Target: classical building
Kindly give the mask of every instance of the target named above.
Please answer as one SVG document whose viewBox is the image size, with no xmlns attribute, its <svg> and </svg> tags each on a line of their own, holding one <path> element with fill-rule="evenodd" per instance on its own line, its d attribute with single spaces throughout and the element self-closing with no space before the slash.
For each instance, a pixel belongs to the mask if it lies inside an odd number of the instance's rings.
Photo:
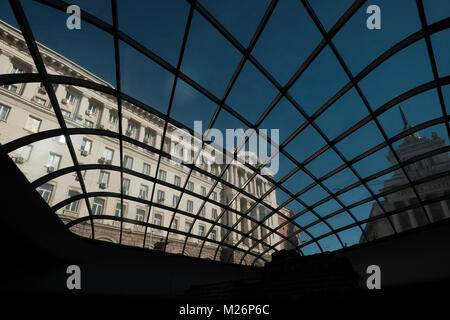
<svg viewBox="0 0 450 320">
<path fill-rule="evenodd" d="M 300 244 L 300 235 L 296 226 L 292 223 L 284 224 L 286 220 L 280 215 L 278 218 L 278 224 L 280 225 L 285 224 L 278 230 L 282 235 L 290 239 L 290 241 L 284 240 L 280 248 L 288 250 L 295 249 L 294 245 L 297 246 Z M 280 209 L 280 213 L 287 218 L 293 217 L 294 213 L 292 210 L 285 208 Z"/>
<path fill-rule="evenodd" d="M 188 192 L 179 197 L 190 169 L 163 156 L 158 174 L 155 172 L 159 155 L 144 146 L 160 148 L 165 122 L 158 117 L 126 101 L 122 101 L 123 155 L 122 159 L 124 170 L 122 182 L 120 172 L 120 162 L 119 120 L 117 102 L 113 96 L 82 87 L 62 84 L 53 84 L 54 89 L 79 162 L 86 190 L 90 194 L 89 201 L 93 216 L 114 217 L 125 217 L 132 222 L 124 222 L 121 234 L 121 221 L 95 217 L 95 239 L 114 242 L 143 247 L 145 234 L 146 248 L 160 248 L 163 243 L 168 252 L 181 253 L 186 236 L 169 231 L 167 245 L 165 242 L 168 228 L 185 231 L 200 236 L 234 245 L 243 237 L 235 232 L 228 233 L 221 225 L 232 227 L 240 216 L 235 212 L 243 212 L 253 204 L 255 200 L 241 194 L 232 202 L 231 209 L 223 214 L 221 204 L 228 204 L 238 191 L 219 183 L 211 193 L 208 201 L 197 216 L 198 211 L 203 201 L 194 195 L 206 196 L 215 183 L 211 176 L 219 176 L 222 167 L 212 162 L 198 165 L 210 175 L 194 171 L 186 185 Z M 61 129 L 44 86 L 39 83 L 17 83 L 0 87 L 0 144 L 5 145 L 14 140 L 31 135 L 41 136 L 36 141 L 14 150 L 9 155 L 50 206 L 55 208 L 62 221 L 66 224 L 89 215 L 86 203 L 82 198 L 60 205 L 64 200 L 80 195 L 82 191 L 66 141 L 62 132 L 46 137 L 41 133 Z M 14 28 L 0 21 L 0 74 L 37 72 L 21 33 Z M 112 86 L 64 57 L 40 44 L 39 49 L 49 74 L 62 75 L 88 80 L 108 87 Z M 200 249 L 202 258 L 220 259 L 222 247 L 217 244 L 190 237 L 185 248 L 185 254 L 199 257 Z M 248 215 L 253 219 L 244 218 L 236 229 L 246 232 L 253 230 L 251 236 L 258 239 L 270 231 L 251 220 L 259 221 L 267 215 L 268 209 L 259 205 Z M 253 172 L 238 162 L 233 162 L 225 174 L 225 180 L 238 187 L 243 186 Z M 260 197 L 271 188 L 270 182 L 259 176 L 246 185 L 245 190 L 256 197 Z M 73 232 L 86 237 L 91 237 L 90 219 L 85 219 L 70 228 Z M 168 125 L 163 151 L 170 153 L 174 147 L 172 136 L 176 127 Z M 276 195 L 273 190 L 263 201 L 268 205 L 277 208 Z M 244 250 L 254 245 L 254 239 L 246 238 L 238 245 Z M 274 229 L 279 222 L 274 216 L 264 221 L 264 225 Z M 274 233 L 264 241 L 271 245 L 280 241 L 280 237 Z M 148 229 L 131 221 L 147 221 L 156 227 Z M 47 181 L 43 178 L 64 169 L 68 171 Z M 259 243 L 252 251 L 259 254 L 265 247 Z M 197 150 L 193 148 L 182 152 L 189 157 Z M 149 210 L 153 187 L 155 205 Z M 169 209 L 176 207 L 179 202 L 178 209 L 185 214 L 175 213 Z M 234 259 L 238 260 L 242 252 L 234 250 Z M 125 196 L 121 207 L 120 194 L 122 187 Z M 212 228 L 211 221 L 217 220 L 220 215 L 219 224 Z M 151 178 L 156 176 L 157 180 L 155 189 Z M 255 258 L 247 255 L 249 264 Z"/>
<path fill-rule="evenodd" d="M 396 150 L 396 153 L 402 162 L 430 151 L 447 146 L 446 141 L 433 132 L 431 139 L 421 136 L 418 131 L 413 134 L 406 136 Z M 412 181 L 414 181 L 431 176 L 435 176 L 450 170 L 450 157 L 448 152 L 442 152 L 413 163 L 405 167 L 406 172 Z M 407 210 L 395 215 L 391 219 L 392 223 L 398 232 L 404 231 L 414 227 L 425 225 L 427 217 L 420 206 L 411 210 Z M 449 194 L 450 186 L 450 178 L 444 174 L 443 176 L 421 184 L 415 187 L 421 199 L 429 200 Z M 407 188 L 387 195 L 384 200 L 380 202 L 386 212 L 398 210 L 417 203 L 415 195 L 411 188 Z M 368 223 L 365 228 L 366 233 L 369 241 L 375 239 L 392 234 L 392 228 L 389 222 L 385 219 L 379 219 Z M 450 216 L 450 199 L 438 202 L 433 202 L 425 207 L 428 216 L 431 222 L 438 221 Z M 384 187 L 379 191 L 382 193 L 408 183 L 407 179 L 400 169 L 395 171 L 391 179 L 384 181 Z M 370 213 L 370 217 L 378 216 L 383 212 L 380 206 L 375 202 Z M 401 108 L 399 107 L 400 112 L 404 125 L 403 131 L 411 128 Z M 394 165 L 398 163 L 390 150 L 387 159 Z M 365 242 L 365 238 L 361 237 L 360 242 Z"/>
</svg>

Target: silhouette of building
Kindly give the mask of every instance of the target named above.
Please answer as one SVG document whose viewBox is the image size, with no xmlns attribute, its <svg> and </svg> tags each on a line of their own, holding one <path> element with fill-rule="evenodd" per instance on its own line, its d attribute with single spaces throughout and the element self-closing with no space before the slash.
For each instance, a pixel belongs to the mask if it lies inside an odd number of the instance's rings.
<svg viewBox="0 0 450 320">
<path fill-rule="evenodd" d="M 441 152 L 426 158 L 420 157 L 424 153 L 447 146 L 446 141 L 438 136 L 436 132 L 432 133 L 431 139 L 421 136 L 419 131 L 406 136 L 395 151 L 399 159 L 403 162 L 417 157 L 421 159 L 404 167 L 411 181 L 415 181 L 437 175 L 437 178 L 427 181 L 416 186 L 417 193 L 422 200 L 431 200 L 449 194 L 450 186 L 450 178 L 446 175 L 439 177 L 439 173 L 444 173 L 450 169 L 450 157 L 448 152 Z M 413 208 L 391 216 L 391 221 L 397 232 L 403 231 L 426 224 L 428 220 L 432 222 L 438 221 L 450 216 L 450 199 L 434 202 L 425 206 L 426 214 L 422 207 Z M 413 190 L 408 187 L 386 195 L 380 203 L 386 212 L 395 211 L 417 204 L 417 199 Z M 365 231 L 369 241 L 375 239 L 392 234 L 393 230 L 390 222 L 383 218 L 366 223 Z M 397 169 L 389 180 L 384 181 L 384 186 L 379 193 L 391 191 L 409 182 L 401 169 Z M 370 217 L 380 216 L 384 210 L 375 202 L 370 213 Z M 403 131 L 408 130 L 411 126 L 401 108 L 398 108 L 404 124 Z M 398 164 L 391 150 L 386 158 L 394 165 Z M 361 236 L 360 242 L 365 242 L 365 237 Z"/>
</svg>

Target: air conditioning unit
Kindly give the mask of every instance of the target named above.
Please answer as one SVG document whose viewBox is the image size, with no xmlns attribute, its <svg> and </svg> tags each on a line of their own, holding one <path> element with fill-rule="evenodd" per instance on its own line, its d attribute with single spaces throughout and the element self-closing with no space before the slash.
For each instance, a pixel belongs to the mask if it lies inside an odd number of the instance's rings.
<svg viewBox="0 0 450 320">
<path fill-rule="evenodd" d="M 99 188 L 104 189 L 106 189 L 106 183 L 103 182 L 99 184 Z"/>
<path fill-rule="evenodd" d="M 88 157 L 88 151 L 86 150 L 81 150 L 81 155 L 86 157 L 87 155 Z"/>
<path fill-rule="evenodd" d="M 93 114 L 92 111 L 88 110 L 86 110 L 85 113 L 87 116 L 91 116 Z"/>
<path fill-rule="evenodd" d="M 99 129 L 104 129 L 105 128 L 103 124 L 98 124 L 97 127 Z"/>
<path fill-rule="evenodd" d="M 83 116 L 80 114 L 78 114 L 77 117 L 78 120 L 83 120 Z"/>
<path fill-rule="evenodd" d="M 67 104 L 68 102 L 69 101 L 65 98 L 64 99 L 63 98 L 61 102 L 63 103 L 61 104 Z"/>
<path fill-rule="evenodd" d="M 74 175 L 75 181 L 79 181 L 78 176 L 77 174 Z"/>
<path fill-rule="evenodd" d="M 126 132 L 126 136 L 127 135 L 129 136 L 133 134 L 133 130 L 128 130 L 127 128 Z"/>
<path fill-rule="evenodd" d="M 45 87 L 39 87 L 38 92 L 41 94 L 46 94 L 46 91 Z"/>
<path fill-rule="evenodd" d="M 112 160 L 106 160 L 105 163 L 107 165 L 111 165 L 112 164 Z"/>
<path fill-rule="evenodd" d="M 105 163 L 105 159 L 106 158 L 102 157 L 98 159 L 98 161 L 100 164 L 104 164 Z"/>
<path fill-rule="evenodd" d="M 159 198 L 161 199 L 157 199 L 157 202 L 161 203 L 165 201 L 165 198 Z"/>
<path fill-rule="evenodd" d="M 50 167 L 47 167 L 47 172 L 51 173 L 52 172 L 56 169 L 52 166 L 48 166 Z"/>
<path fill-rule="evenodd" d="M 19 156 L 15 158 L 15 162 L 19 164 L 22 164 L 24 162 L 24 158 L 20 156 Z"/>
</svg>

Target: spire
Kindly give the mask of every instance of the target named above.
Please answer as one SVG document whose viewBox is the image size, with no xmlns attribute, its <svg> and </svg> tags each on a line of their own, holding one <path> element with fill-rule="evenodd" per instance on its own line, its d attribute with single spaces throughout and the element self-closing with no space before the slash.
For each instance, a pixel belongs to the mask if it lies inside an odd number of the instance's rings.
<svg viewBox="0 0 450 320">
<path fill-rule="evenodd" d="M 410 127 L 410 126 L 401 107 L 399 104 L 399 109 L 404 125 L 403 130 L 404 130 Z"/>
</svg>

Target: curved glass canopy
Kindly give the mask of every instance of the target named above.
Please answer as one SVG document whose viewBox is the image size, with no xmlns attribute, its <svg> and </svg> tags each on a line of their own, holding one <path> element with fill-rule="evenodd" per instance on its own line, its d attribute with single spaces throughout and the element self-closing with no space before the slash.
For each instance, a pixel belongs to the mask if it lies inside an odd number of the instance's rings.
<svg viewBox="0 0 450 320">
<path fill-rule="evenodd" d="M 258 266 L 270 260 L 270 253 L 284 249 L 295 249 L 304 255 L 342 249 L 434 223 L 450 217 L 449 101 L 450 97 L 450 2 L 417 0 L 379 1 L 375 8 L 365 1 L 292 0 L 200 1 L 74 1 L 70 4 L 59 0 L 12 1 L 0 3 L 0 143 L 40 194 L 71 231 L 84 237 L 209 259 Z"/>
</svg>

